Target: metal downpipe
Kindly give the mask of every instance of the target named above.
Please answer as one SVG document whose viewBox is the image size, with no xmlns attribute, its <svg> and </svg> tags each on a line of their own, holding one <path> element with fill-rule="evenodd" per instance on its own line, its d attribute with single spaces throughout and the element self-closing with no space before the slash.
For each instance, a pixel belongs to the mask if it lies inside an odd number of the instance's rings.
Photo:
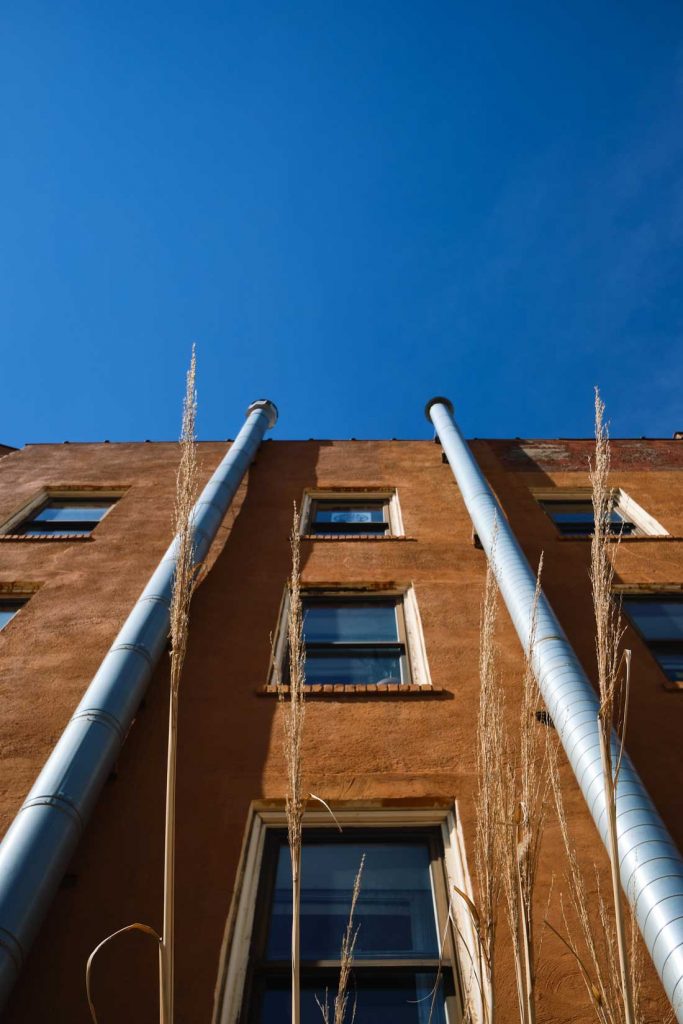
<svg viewBox="0 0 683 1024">
<path fill-rule="evenodd" d="M 125 622 L 0 845 L 0 1007 L 4 1004 L 55 894 L 106 779 L 111 772 L 169 634 L 169 615 L 177 542 L 174 538 Z M 199 496 L 192 513 L 197 562 L 203 560 L 264 435 L 277 421 L 276 405 L 266 400 L 252 403 L 240 432 Z"/>
<path fill-rule="evenodd" d="M 635 912 L 642 935 L 679 1023 L 683 1024 L 683 859 L 627 754 L 623 758 L 617 796 L 617 821 L 621 884 Z M 544 594 L 538 604 L 534 663 L 540 688 L 568 758 L 605 846 L 608 842 L 597 720 L 598 698 Z M 482 546 L 490 560 L 493 534 L 496 523 L 495 564 L 499 587 L 524 650 L 528 651 L 530 623 L 536 578 L 474 457 L 454 422 L 452 403 L 446 398 L 436 397 L 427 404 L 426 415 L 432 421 Z"/>
</svg>

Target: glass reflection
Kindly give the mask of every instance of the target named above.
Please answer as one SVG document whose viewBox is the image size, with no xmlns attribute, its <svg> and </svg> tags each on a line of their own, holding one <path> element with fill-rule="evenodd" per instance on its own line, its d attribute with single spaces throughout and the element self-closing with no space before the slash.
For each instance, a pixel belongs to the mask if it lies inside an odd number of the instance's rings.
<svg viewBox="0 0 683 1024">
<path fill-rule="evenodd" d="M 445 1024 L 449 1024 L 445 1005 L 443 980 L 439 979 L 435 996 L 436 973 L 402 971 L 400 976 L 378 980 L 366 980 L 355 975 L 350 990 L 349 1009 L 356 998 L 356 1019 L 359 1024 Z M 291 1021 L 291 1013 L 289 981 L 275 979 L 269 981 L 263 994 L 260 1013 L 258 1017 L 259 1024 L 284 1024 Z M 303 980 L 301 992 L 301 1024 L 320 1024 L 322 1017 L 316 998 L 323 1004 L 327 985 L 329 1003 L 333 1003 L 339 979 L 333 975 L 323 983 Z"/>
<path fill-rule="evenodd" d="M 304 634 L 306 643 L 359 642 L 390 642 L 398 639 L 395 601 L 373 602 L 315 602 L 303 600 Z"/>
<path fill-rule="evenodd" d="M 633 599 L 625 596 L 623 603 L 624 609 L 637 626 L 646 640 L 683 640 L 683 602 L 671 600 L 661 600 Z"/>
<path fill-rule="evenodd" d="M 355 921 L 359 928 L 355 959 L 439 957 L 431 882 L 429 846 L 425 843 L 309 843 L 303 847 L 301 907 L 301 960 L 338 959 L 341 940 L 347 923 L 354 880 L 364 852 L 366 857 L 360 896 L 356 908 Z M 266 955 L 268 960 L 289 960 L 291 946 L 291 866 L 287 844 L 283 843 L 279 851 Z"/>
<path fill-rule="evenodd" d="M 401 669 L 401 655 L 399 651 L 395 654 L 372 655 L 368 654 L 321 656 L 310 653 L 306 655 L 306 684 L 342 684 L 346 685 L 359 684 L 398 683 L 402 682 Z"/>
</svg>

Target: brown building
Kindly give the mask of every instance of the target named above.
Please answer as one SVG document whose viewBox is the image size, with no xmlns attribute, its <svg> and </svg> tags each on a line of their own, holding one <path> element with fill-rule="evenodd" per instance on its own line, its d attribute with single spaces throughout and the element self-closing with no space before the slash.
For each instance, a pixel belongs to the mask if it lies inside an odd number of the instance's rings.
<svg viewBox="0 0 683 1024">
<path fill-rule="evenodd" d="M 287 669 L 283 627 L 293 501 L 303 509 L 301 552 L 308 646 L 304 769 L 306 790 L 328 803 L 344 830 L 340 833 L 322 803 L 312 798 L 306 826 L 302 954 L 305 992 L 335 988 L 335 961 L 360 852 L 366 853 L 358 964 L 358 1022 L 427 1022 L 442 936 L 446 938 L 433 1022 L 459 1021 L 462 947 L 447 923 L 447 898 L 453 884 L 468 889 L 473 857 L 479 623 L 486 559 L 440 444 L 425 441 L 264 441 L 213 541 L 206 575 L 194 598 L 189 649 L 181 691 L 178 792 L 176 1020 L 188 1024 L 211 1020 L 215 999 L 220 1022 L 287 1021 L 287 923 L 284 821 L 285 769 L 270 650 Z M 178 451 L 173 443 L 32 444 L 0 458 L 0 661 L 2 672 L 0 804 L 3 831 L 8 828 L 169 542 Z M 88 955 L 106 935 L 136 920 L 160 929 L 168 667 L 164 654 L 31 950 L 27 951 L 3 1018 L 10 1023 L 90 1021 L 83 976 Z M 680 749 L 683 730 L 683 512 L 681 440 L 614 440 L 611 482 L 619 489 L 615 516 L 622 530 L 616 575 L 628 617 L 627 644 L 634 652 L 627 748 L 656 807 L 679 845 L 683 840 Z M 589 578 L 588 462 L 591 440 L 474 440 L 470 446 L 531 566 L 544 554 L 544 590 L 585 670 L 594 677 L 594 643 Z M 99 1022 L 152 1022 L 157 1016 L 157 954 L 152 939 L 134 932 L 103 949 L 93 970 Z M 538 987 L 542 1021 L 589 1021 L 594 1017 L 573 959 L 549 932 L 543 938 Z M 607 888 L 606 855 L 570 768 L 563 760 L 565 799 L 580 858 L 592 884 L 595 862 Z M 549 814 L 540 866 L 538 912 L 560 926 L 563 856 L 558 826 Z M 524 656 L 504 605 L 497 630 L 510 727 L 515 728 Z M 500 1021 L 518 1020 L 506 925 L 500 920 L 505 959 L 497 980 Z M 647 1020 L 665 1020 L 667 1005 L 659 980 L 648 962 L 644 992 Z M 203 483 L 224 456 L 224 442 L 199 444 Z M 321 1019 L 314 1004 L 303 1022 Z"/>
</svg>

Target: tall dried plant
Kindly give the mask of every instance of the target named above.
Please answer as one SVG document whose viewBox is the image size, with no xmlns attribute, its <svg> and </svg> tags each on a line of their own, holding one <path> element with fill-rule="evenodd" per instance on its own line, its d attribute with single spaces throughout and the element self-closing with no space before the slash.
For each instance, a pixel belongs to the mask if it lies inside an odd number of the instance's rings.
<svg viewBox="0 0 683 1024">
<path fill-rule="evenodd" d="M 160 1024 L 172 1024 L 174 1017 L 175 921 L 174 916 L 175 886 L 176 775 L 177 757 L 179 688 L 188 644 L 190 605 L 196 582 L 197 570 L 192 515 L 198 492 L 198 477 L 196 427 L 197 398 L 196 393 L 196 352 L 193 345 L 190 367 L 187 374 L 180 442 L 181 457 L 177 473 L 174 518 L 176 541 L 176 565 L 174 574 L 170 615 L 171 654 L 165 821 L 163 929 L 160 950 L 161 977 L 160 990 Z"/>
<path fill-rule="evenodd" d="M 175 548 L 176 563 L 173 580 L 170 613 L 171 656 L 165 821 L 163 927 L 161 936 L 150 925 L 135 923 L 117 930 L 102 941 L 91 953 L 86 966 L 86 992 L 92 1021 L 98 1024 L 92 993 L 92 967 L 97 953 L 110 941 L 120 935 L 136 930 L 156 939 L 159 952 L 160 1024 L 172 1024 L 174 1017 L 174 962 L 175 940 L 174 916 L 175 865 L 176 778 L 179 687 L 188 643 L 190 602 L 198 579 L 193 532 L 192 511 L 197 498 L 198 480 L 196 429 L 197 398 L 196 393 L 196 351 L 193 345 L 189 369 L 187 373 L 180 441 L 180 459 L 176 479 L 176 492 L 174 512 Z"/>
<path fill-rule="evenodd" d="M 615 947 L 614 924 L 600 893 L 598 898 L 601 927 L 598 932 L 594 927 L 590 909 L 587 886 L 570 833 L 561 787 L 558 744 L 549 739 L 548 744 L 551 786 L 566 859 L 564 875 L 574 920 L 571 924 L 566 909 L 562 902 L 563 934 L 548 921 L 549 927 L 560 939 L 575 959 L 585 985 L 599 1024 L 619 1024 L 621 1017 L 619 1009 L 621 1003 L 618 965 L 613 962 L 612 955 Z"/>
<path fill-rule="evenodd" d="M 605 406 L 596 387 L 595 392 L 595 453 L 590 468 L 594 524 L 591 546 L 591 565 L 590 569 L 596 633 L 596 650 L 600 704 L 598 716 L 598 725 L 608 829 L 608 849 L 610 861 L 616 935 L 625 1024 L 634 1024 L 633 996 L 628 954 L 628 947 L 620 885 L 616 798 L 624 743 L 628 702 L 630 654 L 623 658 L 620 651 L 624 630 L 619 603 L 612 598 L 616 545 L 611 543 L 614 493 L 609 484 L 610 454 L 608 430 L 604 420 Z M 617 734 L 619 747 L 615 757 L 612 747 L 612 732 Z"/>
<path fill-rule="evenodd" d="M 592 538 L 590 574 L 594 607 L 599 694 L 598 728 L 608 828 L 608 850 L 613 899 L 608 903 L 603 894 L 598 871 L 594 866 L 598 925 L 594 925 L 589 908 L 588 889 L 570 834 L 561 791 L 557 744 L 549 744 L 550 777 L 567 863 L 565 874 L 575 929 L 563 905 L 562 912 L 564 934 L 549 922 L 549 926 L 573 956 L 583 979 L 599 1024 L 640 1024 L 642 1018 L 639 1003 L 643 966 L 642 952 L 634 916 L 631 911 L 630 934 L 627 938 L 619 876 L 619 863 L 616 821 L 616 797 L 625 736 L 630 680 L 630 651 L 619 652 L 624 632 L 619 604 L 613 599 L 614 562 L 620 536 L 611 534 L 614 494 L 609 484 L 610 454 L 608 431 L 604 421 L 605 406 L 595 389 L 595 451 L 590 467 L 595 527 Z M 613 750 L 613 733 L 618 739 Z"/>
<path fill-rule="evenodd" d="M 474 949 L 468 942 L 457 923 L 458 917 L 455 906 L 450 908 L 449 915 L 469 961 L 469 967 L 463 974 L 465 1005 L 465 1020 L 483 1020 L 483 1024 L 495 1024 L 495 968 L 498 913 L 503 884 L 503 825 L 505 818 L 506 767 L 509 755 L 505 723 L 505 701 L 500 679 L 496 633 L 499 592 L 496 577 L 497 524 L 494 524 L 492 549 L 488 564 L 480 616 L 479 671 L 479 697 L 476 738 L 476 763 L 477 783 L 474 858 L 476 903 L 462 890 L 454 885 L 455 894 L 465 905 L 474 931 Z M 434 1009 L 435 987 L 430 1018 Z"/>
<path fill-rule="evenodd" d="M 613 911 L 603 895 L 598 870 L 594 865 L 595 897 L 589 897 L 588 888 L 570 832 L 561 787 L 558 744 L 549 740 L 549 758 L 551 785 L 566 858 L 565 880 L 569 897 L 570 916 L 562 903 L 563 932 L 547 920 L 549 927 L 565 946 L 574 959 L 585 985 L 598 1024 L 623 1024 L 626 1020 L 621 981 L 617 936 Z M 635 920 L 635 915 L 631 914 L 629 966 L 635 1024 L 643 1024 L 639 1003 L 643 966 L 642 947 Z M 594 924 L 596 910 L 599 925 Z"/>
<path fill-rule="evenodd" d="M 286 800 L 286 813 L 292 874 L 291 999 L 291 1024 L 299 1024 L 300 1016 L 300 915 L 302 828 L 306 802 L 302 786 L 302 750 L 305 716 L 305 650 L 301 593 L 300 548 L 300 515 L 294 503 L 292 528 L 290 536 L 291 556 L 291 569 L 289 583 L 288 638 L 289 660 L 289 687 L 278 684 L 283 727 L 283 743 L 288 785 Z"/>
<path fill-rule="evenodd" d="M 543 559 L 541 555 L 530 619 L 529 642 L 525 656 L 519 726 L 519 753 L 517 770 L 509 763 L 504 797 L 505 813 L 504 857 L 505 869 L 503 873 L 507 912 L 515 964 L 520 1020 L 523 1024 L 536 1024 L 536 982 L 534 916 L 534 900 L 540 851 L 546 816 L 546 806 L 549 784 L 545 747 L 540 741 L 535 712 L 539 705 L 540 695 L 533 664 L 535 650 L 538 606 L 541 590 L 541 578 Z"/>
<path fill-rule="evenodd" d="M 495 539 L 487 570 L 480 622 L 479 677 L 479 699 L 476 740 L 477 791 L 477 816 L 475 832 L 475 868 L 477 895 L 476 914 L 470 910 L 477 939 L 477 956 L 480 993 L 485 1024 L 494 1024 L 495 1016 L 494 987 L 495 948 L 499 907 L 502 885 L 502 863 L 501 824 L 503 817 L 505 743 L 504 724 L 504 699 L 499 676 L 498 655 L 495 639 L 498 605 L 498 589 L 495 572 Z M 475 992 L 470 992 L 468 1002 L 475 1003 Z"/>
<path fill-rule="evenodd" d="M 340 959 L 340 972 L 338 988 L 333 1007 L 333 1017 L 330 1009 L 327 992 L 323 1004 L 316 995 L 316 1001 L 321 1012 L 323 1024 L 347 1024 L 347 1013 L 349 1001 L 349 985 L 353 963 L 356 944 L 360 927 L 354 925 L 354 920 L 356 907 L 360 893 L 365 860 L 365 854 L 363 854 L 354 882 L 351 905 L 347 925 L 342 939 Z M 356 1006 L 355 1001 L 352 1005 L 349 1024 L 353 1024 L 356 1016 Z"/>
</svg>

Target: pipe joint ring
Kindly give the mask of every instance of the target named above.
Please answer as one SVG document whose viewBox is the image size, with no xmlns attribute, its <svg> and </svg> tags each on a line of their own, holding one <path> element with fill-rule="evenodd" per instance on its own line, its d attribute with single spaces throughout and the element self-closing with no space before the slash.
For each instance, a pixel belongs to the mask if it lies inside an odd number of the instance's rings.
<svg viewBox="0 0 683 1024">
<path fill-rule="evenodd" d="M 84 822 L 77 808 L 69 798 L 61 794 L 47 794 L 31 798 L 25 802 L 21 809 L 20 813 L 42 806 L 51 807 L 63 813 L 77 824 L 79 831 L 82 832 L 84 828 Z"/>
<path fill-rule="evenodd" d="M 116 651 L 128 651 L 139 655 L 148 663 L 151 668 L 155 668 L 155 662 L 147 648 L 141 644 L 121 643 L 119 644 L 114 644 L 108 653 L 113 653 Z"/>
<path fill-rule="evenodd" d="M 121 725 L 114 715 L 102 709 L 94 708 L 88 708 L 79 711 L 74 714 L 71 720 L 73 722 L 83 719 L 103 725 L 115 732 L 122 743 L 125 735 Z"/>
</svg>

